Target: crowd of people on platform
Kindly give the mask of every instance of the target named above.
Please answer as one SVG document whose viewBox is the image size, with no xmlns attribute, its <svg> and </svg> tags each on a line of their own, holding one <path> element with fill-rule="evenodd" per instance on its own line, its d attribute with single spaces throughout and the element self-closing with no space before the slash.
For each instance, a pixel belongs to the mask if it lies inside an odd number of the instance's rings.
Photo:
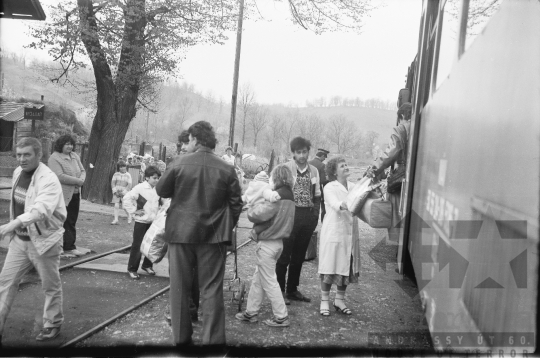
<svg viewBox="0 0 540 358">
<path fill-rule="evenodd" d="M 242 196 L 231 147 L 226 147 L 226 154 L 221 157 L 215 154 L 216 136 L 210 122 L 198 121 L 179 136 L 181 153 L 171 160 L 165 172 L 148 162 L 143 171 L 144 180 L 137 185 L 126 169 L 130 164 L 122 159 L 111 183 L 115 213 L 113 224 L 117 224 L 120 202 L 128 215 L 128 222 L 135 221 L 127 271 L 131 279 L 139 279 L 139 267 L 150 275 L 155 275 L 151 261 L 145 257 L 141 265 L 141 242 L 164 200 L 169 200 L 164 239 L 168 244 L 170 283 L 170 318 L 174 344 L 178 346 L 192 346 L 192 321 L 196 320 L 200 296 L 203 314 L 202 345 L 221 346 L 225 344 L 225 311 L 223 295 L 223 284 L 227 246 L 231 244 L 233 231 L 244 208 L 253 226 L 250 235 L 257 242 L 255 271 L 252 278 L 245 311 L 235 315 L 238 320 L 250 323 L 256 322 L 265 295 L 271 303 L 273 316 L 262 322 L 270 327 L 288 327 L 290 322 L 287 306 L 293 301 L 310 302 L 311 298 L 299 290 L 301 273 L 307 249 L 320 218 L 322 223 L 318 252 L 318 270 L 320 282 L 320 316 L 330 316 L 330 291 L 332 284 L 337 287 L 333 306 L 337 313 L 352 315 L 345 302 L 346 286 L 359 282 L 360 264 L 360 242 L 358 222 L 347 208 L 347 195 L 356 184 L 348 180 L 351 171 L 345 158 L 337 155 L 324 164 L 329 154 L 328 150 L 318 149 L 314 160 L 308 161 L 312 149 L 309 139 L 298 137 L 289 142 L 293 160 L 276 166 L 270 173 L 259 172 Z M 14 171 L 10 223 L 0 226 L 0 237 L 10 240 L 8 253 L 0 277 L 0 342 L 7 316 L 14 301 L 22 277 L 34 266 L 40 276 L 45 297 L 43 328 L 36 338 L 39 342 L 57 337 L 64 319 L 62 308 L 62 286 L 58 270 L 60 254 L 81 255 L 76 246 L 76 226 L 80 203 L 80 193 L 86 174 L 79 157 L 73 150 L 75 143 L 71 136 L 65 135 L 57 140 L 47 165 L 41 163 L 42 149 L 39 139 L 23 138 L 16 145 L 16 153 L 20 166 Z M 404 165 L 407 135 L 410 127 L 411 107 L 408 103 L 399 108 L 398 124 L 392 136 L 389 151 L 367 170 L 370 177 L 382 176 L 384 169 L 396 163 Z"/>
</svg>

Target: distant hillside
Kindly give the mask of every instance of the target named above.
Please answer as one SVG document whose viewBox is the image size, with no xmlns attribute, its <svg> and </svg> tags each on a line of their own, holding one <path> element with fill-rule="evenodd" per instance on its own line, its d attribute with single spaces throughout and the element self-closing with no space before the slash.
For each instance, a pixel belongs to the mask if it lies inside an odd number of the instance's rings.
<svg viewBox="0 0 540 358">
<path fill-rule="evenodd" d="M 307 114 L 317 114 L 322 118 L 328 120 L 335 115 L 343 115 L 348 119 L 354 121 L 358 128 L 360 130 L 364 132 L 373 131 L 380 134 L 377 141 L 378 145 L 388 143 L 392 128 L 395 126 L 396 116 L 396 111 L 372 108 L 343 106 L 339 106 L 335 107 L 314 107 L 302 108 L 300 112 Z"/>
</svg>

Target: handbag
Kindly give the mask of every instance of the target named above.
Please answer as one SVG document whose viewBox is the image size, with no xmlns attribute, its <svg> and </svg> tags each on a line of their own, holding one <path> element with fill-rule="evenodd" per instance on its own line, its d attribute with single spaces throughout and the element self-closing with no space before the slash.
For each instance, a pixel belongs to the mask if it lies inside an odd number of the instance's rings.
<svg viewBox="0 0 540 358">
<path fill-rule="evenodd" d="M 387 192 L 390 193 L 395 193 L 400 191 L 402 186 L 403 181 L 405 180 L 405 175 L 406 169 L 405 165 L 401 165 L 395 170 L 393 170 L 389 177 L 387 179 Z"/>
<path fill-rule="evenodd" d="M 362 207 L 358 215 L 359 218 L 373 228 L 390 228 L 392 224 L 392 216 L 393 212 L 392 207 L 392 203 L 387 200 L 383 200 L 380 195 L 374 192 L 370 192 L 368 197 L 365 203 Z"/>
</svg>

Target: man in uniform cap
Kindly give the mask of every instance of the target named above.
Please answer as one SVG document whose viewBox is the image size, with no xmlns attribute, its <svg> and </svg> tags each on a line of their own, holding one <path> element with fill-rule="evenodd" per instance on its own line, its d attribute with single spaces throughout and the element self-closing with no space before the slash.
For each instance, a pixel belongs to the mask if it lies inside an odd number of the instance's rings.
<svg viewBox="0 0 540 358">
<path fill-rule="evenodd" d="M 323 188 L 328 181 L 326 174 L 324 161 L 326 160 L 329 153 L 329 151 L 325 149 L 319 148 L 314 159 L 308 162 L 319 170 L 319 175 L 320 179 L 321 195 L 321 222 L 323 221 L 325 214 L 325 208 L 324 199 Z"/>
</svg>

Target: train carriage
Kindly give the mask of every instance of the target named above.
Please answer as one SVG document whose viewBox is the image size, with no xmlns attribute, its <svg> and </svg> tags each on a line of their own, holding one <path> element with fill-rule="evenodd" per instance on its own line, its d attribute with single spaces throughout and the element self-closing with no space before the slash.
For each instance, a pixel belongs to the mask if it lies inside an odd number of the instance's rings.
<svg viewBox="0 0 540 358">
<path fill-rule="evenodd" d="M 502 350 L 508 353 L 532 352 L 536 345 L 540 179 L 540 1 L 530 0 L 480 1 L 424 0 L 421 20 L 418 55 L 410 69 L 407 82 L 412 94 L 413 112 L 407 172 L 403 196 L 404 216 L 400 241 L 401 247 L 398 258 L 402 272 L 413 274 L 418 285 L 435 348 Z"/>
</svg>

